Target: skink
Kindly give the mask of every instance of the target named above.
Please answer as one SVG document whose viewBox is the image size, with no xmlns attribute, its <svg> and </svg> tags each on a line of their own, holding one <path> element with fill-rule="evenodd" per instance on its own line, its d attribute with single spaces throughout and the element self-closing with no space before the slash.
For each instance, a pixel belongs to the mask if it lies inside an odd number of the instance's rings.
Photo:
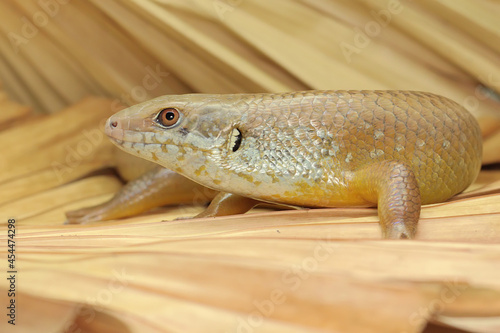
<svg viewBox="0 0 500 333">
<path fill-rule="evenodd" d="M 463 107 L 447 98 L 430 93 L 406 91 L 305 91 L 273 94 L 230 94 L 226 95 L 194 94 L 159 97 L 124 110 L 110 117 L 106 125 L 106 133 L 122 150 L 159 164 L 209 188 L 220 192 L 201 216 L 214 216 L 244 212 L 260 201 L 307 207 L 377 206 L 384 238 L 411 238 L 415 236 L 421 205 L 444 201 L 467 188 L 477 177 L 481 164 L 482 144 L 478 122 Z"/>
</svg>

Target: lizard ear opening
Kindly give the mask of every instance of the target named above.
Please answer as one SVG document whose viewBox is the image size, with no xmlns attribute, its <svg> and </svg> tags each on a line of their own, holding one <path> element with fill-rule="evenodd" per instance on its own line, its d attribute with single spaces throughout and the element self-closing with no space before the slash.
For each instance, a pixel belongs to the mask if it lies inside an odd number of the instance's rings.
<svg viewBox="0 0 500 333">
<path fill-rule="evenodd" d="M 241 144 L 242 140 L 242 135 L 238 128 L 234 128 L 231 133 L 230 139 L 229 144 L 230 142 L 230 146 L 233 152 L 236 152 L 239 148 Z"/>
</svg>

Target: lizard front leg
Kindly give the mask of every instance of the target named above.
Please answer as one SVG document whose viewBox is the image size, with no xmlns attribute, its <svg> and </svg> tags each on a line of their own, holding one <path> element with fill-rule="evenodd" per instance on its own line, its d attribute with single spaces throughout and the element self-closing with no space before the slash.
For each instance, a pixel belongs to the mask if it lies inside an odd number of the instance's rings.
<svg viewBox="0 0 500 333">
<path fill-rule="evenodd" d="M 108 220 L 126 217 L 136 215 L 154 208 L 168 205 L 189 204 L 198 203 L 205 204 L 215 197 L 218 192 L 207 188 L 192 181 L 174 172 L 159 166 L 136 179 L 131 181 L 122 187 L 111 200 L 96 206 L 66 212 L 67 223 L 71 224 L 84 223 L 95 221 Z"/>
<path fill-rule="evenodd" d="M 378 213 L 384 238 L 395 239 L 410 238 L 414 238 L 420 214 L 421 202 L 420 192 L 416 178 L 412 170 L 407 164 L 396 161 L 383 161 L 378 163 L 374 163 L 354 173 L 353 180 L 356 189 L 361 196 L 370 202 L 376 203 L 378 207 Z"/>
</svg>

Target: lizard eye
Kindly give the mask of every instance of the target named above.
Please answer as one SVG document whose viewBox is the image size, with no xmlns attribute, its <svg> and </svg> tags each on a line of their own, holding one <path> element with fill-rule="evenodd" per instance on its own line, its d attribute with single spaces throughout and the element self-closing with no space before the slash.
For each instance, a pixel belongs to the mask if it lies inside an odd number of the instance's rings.
<svg viewBox="0 0 500 333">
<path fill-rule="evenodd" d="M 178 123 L 181 115 L 179 111 L 177 109 L 173 108 L 165 108 L 160 111 L 156 117 L 156 122 L 163 127 L 168 128 L 172 127 Z"/>
</svg>

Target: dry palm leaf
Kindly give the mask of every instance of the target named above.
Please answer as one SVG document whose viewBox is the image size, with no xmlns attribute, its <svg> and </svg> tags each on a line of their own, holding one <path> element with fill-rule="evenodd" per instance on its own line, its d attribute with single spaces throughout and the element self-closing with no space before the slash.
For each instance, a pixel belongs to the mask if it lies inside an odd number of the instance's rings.
<svg viewBox="0 0 500 333">
<path fill-rule="evenodd" d="M 490 163 L 500 162 L 498 132 L 500 128 L 498 93 L 500 80 L 498 47 L 500 36 L 493 12 L 499 6 L 486 1 L 471 5 L 464 1 L 453 2 L 448 1 L 396 2 L 302 0 L 298 1 L 228 0 L 200 1 L 174 0 L 59 2 L 43 5 L 34 0 L 20 2 L 5 1 L 0 4 L 0 31 L 7 37 L 0 40 L 0 77 L 9 83 L 5 88 L 12 97 L 41 111 L 57 111 L 89 94 L 110 96 L 126 104 L 133 104 L 159 95 L 191 92 L 241 92 L 316 89 L 406 89 L 430 91 L 450 97 L 463 105 L 478 117 L 485 139 L 485 162 Z"/>
<path fill-rule="evenodd" d="M 16 218 L 18 326 L 14 327 L 0 320 L 0 332 L 175 332 L 461 332 L 448 326 L 472 332 L 499 332 L 500 326 L 500 174 L 497 169 L 483 170 L 472 188 L 446 203 L 423 207 L 417 240 L 405 242 L 381 242 L 375 209 L 330 209 L 283 211 L 254 210 L 248 214 L 223 218 L 171 221 L 174 217 L 195 215 L 202 206 L 168 207 L 134 218 L 79 226 L 63 225 L 65 211 L 106 201 L 122 184 L 111 168 L 117 165 L 112 146 L 99 130 L 102 121 L 122 106 L 170 93 L 274 91 L 326 88 L 333 89 L 408 89 L 433 91 L 458 101 L 478 117 L 485 140 L 484 163 L 500 163 L 498 42 L 500 34 L 494 13 L 499 5 L 484 0 L 471 5 L 465 1 L 401 1 L 402 12 L 381 2 L 305 0 L 296 1 L 230 0 L 29 1 L 0 2 L 0 76 L 10 97 L 33 107 L 37 112 L 8 100 L 6 93 L 0 94 L 0 143 L 3 148 L 0 163 L 0 223 L 6 226 L 8 218 Z M 0 282 L 2 304 L 8 304 L 8 280 Z M 0 234 L 0 246 L 7 248 L 7 233 Z M 394 10 L 385 25 L 381 12 Z M 80 99 L 88 95 L 110 96 L 112 100 L 97 98 Z M 38 113 L 61 111 L 49 117 Z"/>
<path fill-rule="evenodd" d="M 484 171 L 469 191 L 448 202 L 424 207 L 417 241 L 382 242 L 375 209 L 325 209 L 272 212 L 256 210 L 249 214 L 211 219 L 170 221 L 177 216 L 192 216 L 203 208 L 198 206 L 165 208 L 139 217 L 87 225 L 63 225 L 64 211 L 105 201 L 121 184 L 114 174 L 99 171 L 114 165 L 110 152 L 111 144 L 93 132 L 102 122 L 102 116 L 111 113 L 112 100 L 88 99 L 55 115 L 31 118 L 21 106 L 17 125 L 1 131 L 0 142 L 7 147 L 15 144 L 16 150 L 6 150 L 2 171 L 0 206 L 2 225 L 10 218 L 16 218 L 16 247 L 19 283 L 17 287 L 18 317 L 16 332 L 33 332 L 33 319 L 40 323 L 35 327 L 53 332 L 70 332 L 78 329 L 91 332 L 239 332 L 421 332 L 429 322 L 482 332 L 496 332 L 500 323 L 500 271 L 497 267 L 500 257 L 500 174 L 497 170 Z M 67 164 L 71 169 L 56 169 L 54 165 L 77 161 L 77 154 L 87 144 L 93 151 L 78 163 Z M 8 280 L 0 284 L 2 303 L 7 304 Z M 12 327 L 2 320 L 0 330 L 10 332 Z M 7 247 L 5 234 L 0 236 L 0 246 Z M 88 172 L 96 176 L 82 178 Z"/>
</svg>

